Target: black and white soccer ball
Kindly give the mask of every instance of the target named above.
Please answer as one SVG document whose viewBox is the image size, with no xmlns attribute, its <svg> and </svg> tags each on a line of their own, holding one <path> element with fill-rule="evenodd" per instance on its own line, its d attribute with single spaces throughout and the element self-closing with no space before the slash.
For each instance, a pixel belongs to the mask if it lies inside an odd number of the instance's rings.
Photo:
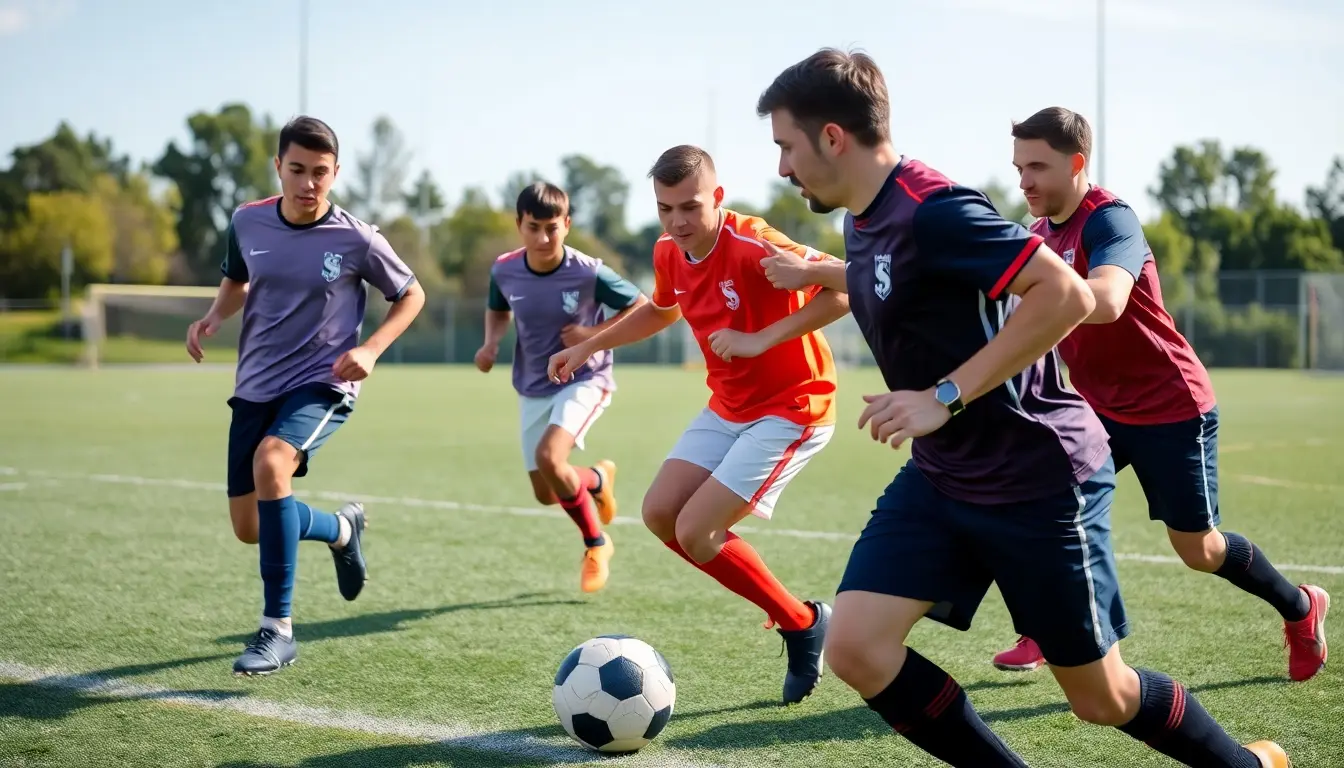
<svg viewBox="0 0 1344 768">
<path fill-rule="evenodd" d="M 607 753 L 634 752 L 646 746 L 664 729 L 672 714 L 676 691 L 671 668 L 659 652 L 641 640 L 626 635 L 604 635 L 579 644 L 563 660 L 554 679 L 553 705 L 563 727 L 570 736 L 588 748 Z"/>
</svg>

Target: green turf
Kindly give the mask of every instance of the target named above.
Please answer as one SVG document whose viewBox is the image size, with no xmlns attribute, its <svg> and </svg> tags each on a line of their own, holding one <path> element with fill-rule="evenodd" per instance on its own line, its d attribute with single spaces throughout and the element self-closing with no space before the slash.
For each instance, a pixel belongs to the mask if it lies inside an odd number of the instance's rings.
<svg viewBox="0 0 1344 768">
<path fill-rule="evenodd" d="M 370 584 L 355 604 L 339 599 L 325 547 L 304 543 L 295 603 L 301 662 L 273 678 L 236 681 L 228 667 L 260 610 L 256 551 L 232 540 L 222 491 L 134 484 L 134 477 L 222 483 L 231 371 L 184 369 L 81 371 L 1 369 L 0 465 L 18 470 L 0 478 L 3 663 L 109 676 L 134 683 L 426 723 L 454 724 L 565 743 L 550 707 L 551 676 L 568 649 L 587 638 L 612 631 L 636 635 L 663 651 L 678 678 L 678 701 L 672 722 L 638 762 L 656 765 L 660 756 L 722 766 L 934 765 L 887 729 L 830 675 L 803 706 L 775 708 L 784 671 L 778 635 L 759 628 L 765 616 L 679 561 L 636 524 L 612 527 L 617 550 L 610 587 L 591 597 L 577 590 L 581 541 L 568 520 L 389 502 L 370 504 Z M 540 761 L 143 700 L 133 701 L 0 681 L 0 766 L 304 766 L 542 765 Z M 1128 662 L 1164 670 L 1186 683 L 1237 739 L 1276 738 L 1301 766 L 1344 765 L 1344 678 L 1334 665 L 1306 684 L 1288 683 L 1279 622 L 1271 609 L 1220 580 L 1167 564 L 1122 560 L 1120 574 L 1135 633 L 1123 645 Z M 332 491 L 500 506 L 535 507 L 518 456 L 516 406 L 505 370 L 486 377 L 465 368 L 377 369 L 350 421 L 318 455 L 299 492 Z M 1219 372 L 1224 528 L 1246 534 L 1280 563 L 1344 566 L 1339 450 L 1344 444 L 1344 379 L 1279 372 Z M 922 624 L 910 642 L 959 678 L 986 719 L 1035 766 L 1172 765 L 1118 733 L 1076 722 L 1047 673 L 1016 676 L 991 669 L 988 657 L 1015 638 L 1000 599 L 992 591 L 969 634 Z M 850 546 L 844 541 L 771 535 L 768 528 L 855 533 L 905 454 L 874 444 L 853 427 L 863 393 L 881 389 L 874 371 L 845 371 L 838 435 L 785 493 L 774 521 L 746 534 L 785 583 L 804 597 L 832 596 Z M 665 367 L 621 370 L 614 404 L 592 432 L 586 457 L 619 460 L 622 518 L 637 519 L 642 493 L 669 447 L 706 398 L 702 374 Z M 1161 526 L 1148 522 L 1137 482 L 1126 472 L 1117 495 L 1114 539 L 1123 554 L 1171 555 Z M 1334 592 L 1344 596 L 1344 575 L 1290 572 Z"/>
</svg>

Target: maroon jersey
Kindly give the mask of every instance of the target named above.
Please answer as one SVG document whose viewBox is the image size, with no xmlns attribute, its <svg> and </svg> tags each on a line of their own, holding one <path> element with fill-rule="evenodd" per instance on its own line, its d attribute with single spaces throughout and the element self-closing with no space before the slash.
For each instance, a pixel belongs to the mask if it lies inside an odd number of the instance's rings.
<svg viewBox="0 0 1344 768">
<path fill-rule="evenodd" d="M 1113 323 L 1080 325 L 1057 347 L 1069 371 L 1071 384 L 1099 414 L 1117 422 L 1138 425 L 1173 423 L 1193 419 L 1212 409 L 1217 402 L 1207 371 L 1164 307 L 1156 265 L 1136 215 L 1128 205 L 1105 189 L 1094 185 L 1068 220 L 1057 225 L 1045 217 L 1032 224 L 1032 230 L 1045 237 L 1046 244 L 1086 279 L 1091 270 L 1108 263 L 1125 269 L 1136 279 L 1124 312 Z"/>
</svg>

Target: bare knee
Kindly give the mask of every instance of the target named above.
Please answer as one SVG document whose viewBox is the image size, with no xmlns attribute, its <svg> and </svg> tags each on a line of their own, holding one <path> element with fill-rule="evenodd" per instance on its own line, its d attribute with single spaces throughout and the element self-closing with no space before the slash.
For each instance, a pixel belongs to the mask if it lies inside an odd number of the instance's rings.
<svg viewBox="0 0 1344 768">
<path fill-rule="evenodd" d="M 254 453 L 253 466 L 253 476 L 257 491 L 265 497 L 275 498 L 285 494 L 298 464 L 298 452 L 293 446 L 278 438 L 268 436 L 260 444 Z"/>
<path fill-rule="evenodd" d="M 844 632 L 830 631 L 826 639 L 824 652 L 827 664 L 835 676 L 851 688 L 870 698 L 885 688 L 899 671 L 906 657 L 906 646 Z"/>
<path fill-rule="evenodd" d="M 642 518 L 645 525 L 660 541 L 667 542 L 674 540 L 677 536 L 676 530 L 679 508 L 652 494 L 648 494 L 644 498 L 642 508 Z"/>
<path fill-rule="evenodd" d="M 683 552 L 698 564 L 703 564 L 715 559 L 723 545 L 726 532 L 707 528 L 698 518 L 690 515 L 678 515 L 674 524 L 674 535 Z"/>
<path fill-rule="evenodd" d="M 1200 572 L 1213 573 L 1220 568 L 1226 558 L 1226 542 L 1222 534 L 1215 529 L 1194 533 L 1182 532 L 1168 529 L 1169 538 L 1176 553 L 1189 568 Z"/>
<path fill-rule="evenodd" d="M 1069 704 L 1075 716 L 1083 721 L 1101 726 L 1118 727 L 1132 720 L 1134 713 L 1117 691 L 1099 691 L 1069 697 Z"/>
<path fill-rule="evenodd" d="M 1141 694 L 1141 684 L 1137 673 L 1123 662 L 1117 647 L 1113 646 L 1099 661 L 1076 667 L 1051 667 L 1052 672 L 1063 690 L 1075 716 L 1086 722 L 1104 726 L 1121 726 L 1131 721 L 1138 713 Z"/>
<path fill-rule="evenodd" d="M 548 478 L 556 477 L 560 469 L 566 462 L 567 458 L 561 450 L 546 441 L 542 441 L 536 449 L 534 456 L 538 471 Z"/>
</svg>

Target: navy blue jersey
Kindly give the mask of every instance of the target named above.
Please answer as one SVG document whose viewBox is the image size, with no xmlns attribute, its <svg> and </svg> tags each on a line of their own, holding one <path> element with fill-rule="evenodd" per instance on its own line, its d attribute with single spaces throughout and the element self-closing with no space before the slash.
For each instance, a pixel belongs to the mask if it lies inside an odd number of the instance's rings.
<svg viewBox="0 0 1344 768">
<path fill-rule="evenodd" d="M 983 194 L 956 184 L 918 161 L 903 157 L 880 193 L 864 213 L 846 216 L 847 283 L 851 309 L 891 391 L 930 389 L 980 350 L 1001 328 L 1018 302 L 1006 289 L 1043 242 L 1042 237 L 1002 218 Z M 1058 356 L 1053 352 L 975 401 L 936 432 L 912 441 L 912 459 L 937 489 L 956 499 L 979 504 L 1012 503 L 1046 497 L 1090 478 L 1109 456 L 1105 430 L 1084 400 L 1064 384 Z"/>
</svg>

